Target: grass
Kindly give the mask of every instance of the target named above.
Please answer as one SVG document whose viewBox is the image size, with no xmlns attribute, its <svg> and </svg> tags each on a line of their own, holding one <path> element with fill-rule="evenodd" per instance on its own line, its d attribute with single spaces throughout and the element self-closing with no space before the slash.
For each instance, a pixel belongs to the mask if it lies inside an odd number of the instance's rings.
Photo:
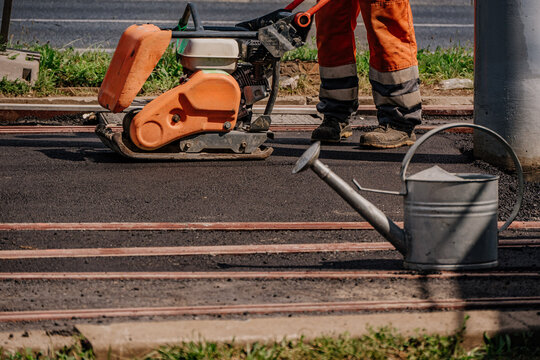
<svg viewBox="0 0 540 360">
<path fill-rule="evenodd" d="M 427 84 L 432 84 L 444 79 L 459 78 L 463 78 L 472 79 L 474 75 L 474 58 L 472 50 L 461 47 L 455 47 L 447 49 L 442 49 L 438 48 L 433 51 L 423 49 L 419 50 L 417 55 L 419 66 L 420 77 L 423 82 Z"/>
<path fill-rule="evenodd" d="M 23 96 L 27 95 L 40 96 L 62 95 L 71 93 L 68 89 L 77 88 L 95 88 L 99 87 L 104 77 L 111 59 L 111 55 L 99 49 L 78 53 L 71 48 L 61 49 L 54 49 L 49 44 L 24 47 L 29 50 L 37 51 L 41 54 L 40 71 L 38 81 L 32 86 L 23 81 L 9 81 L 5 79 L 0 79 L 0 95 L 7 96 Z M 462 47 L 454 47 L 447 49 L 438 48 L 433 51 L 427 49 L 419 50 L 418 55 L 419 67 L 421 80 L 426 84 L 434 84 L 441 80 L 458 77 L 472 79 L 474 70 L 472 50 Z M 174 47 L 172 44 L 167 50 L 142 88 L 140 94 L 145 95 L 159 94 L 177 85 L 179 78 L 182 74 L 182 67 L 177 60 Z M 317 61 L 317 50 L 313 48 L 313 44 L 309 44 L 284 54 L 283 61 Z M 360 80 L 360 87 L 370 87 L 367 79 L 369 68 L 369 51 L 359 50 L 357 56 L 357 67 Z M 22 46 L 9 46 L 23 48 Z"/>
<path fill-rule="evenodd" d="M 301 47 L 290 51 L 284 54 L 282 58 L 283 61 L 293 61 L 297 60 L 304 61 L 317 61 L 317 49 L 312 47 L 314 45 L 305 45 Z"/>
<path fill-rule="evenodd" d="M 242 346 L 231 344 L 201 343 L 187 343 L 180 346 L 160 349 L 148 355 L 147 358 L 156 359 L 273 359 L 311 359 L 315 360 L 332 359 L 397 359 L 404 358 L 443 359 L 458 358 L 463 352 L 457 346 L 457 337 L 428 337 L 424 336 L 409 338 L 405 338 L 384 329 L 361 338 L 354 338 L 344 335 L 335 338 L 321 337 L 309 342 L 300 341 L 283 341 L 279 343 L 267 344 L 256 343 Z"/>
<path fill-rule="evenodd" d="M 75 336 L 74 346 L 66 346 L 61 349 L 56 351 L 34 352 L 29 349 L 14 353 L 10 353 L 3 351 L 2 347 L 0 347 L 0 360 L 47 360 L 51 359 L 60 360 L 83 360 L 90 359 L 92 360 L 96 358 L 90 345 L 87 340 L 86 340 L 80 336 Z"/>
<path fill-rule="evenodd" d="M 161 93 L 178 85 L 178 79 L 183 75 L 182 66 L 176 58 L 176 52 L 173 46 L 169 46 L 165 53 L 162 57 L 146 82 L 143 86 L 142 91 L 143 94 L 150 94 Z"/>
<path fill-rule="evenodd" d="M 47 44 L 45 45 L 37 45 L 26 47 L 26 49 L 39 52 L 41 55 L 39 77 L 35 84 L 32 86 L 22 81 L 18 81 L 12 82 L 5 79 L 0 80 L 0 94 L 7 96 L 17 96 L 29 94 L 40 96 L 56 95 L 62 92 L 58 89 L 69 87 L 99 87 L 104 77 L 110 62 L 110 56 L 106 53 L 98 49 L 82 53 L 78 53 L 71 48 L 63 49 L 55 49 Z M 19 46 L 12 47 L 23 48 Z"/>
<path fill-rule="evenodd" d="M 540 346 L 537 335 L 530 333 L 524 333 L 513 335 L 502 335 L 491 338 L 486 336 L 484 345 L 467 351 L 461 346 L 465 326 L 461 331 L 449 336 L 419 334 L 415 336 L 405 337 L 388 328 L 383 328 L 376 331 L 372 330 L 366 335 L 356 339 L 345 334 L 335 337 L 320 337 L 311 341 L 297 340 L 291 341 L 287 340 L 266 344 L 261 343 L 241 344 L 237 343 L 187 342 L 174 346 L 162 347 L 147 354 L 143 359 L 186 360 L 210 360 L 214 359 L 233 360 L 289 360 L 378 359 L 424 359 L 428 360 L 451 359 L 459 360 L 502 359 L 540 359 Z M 78 345 L 62 349 L 53 353 L 35 353 L 28 351 L 12 354 L 4 353 L 0 347 L 0 360 L 67 359 L 96 359 L 85 340 L 81 340 Z"/>
</svg>

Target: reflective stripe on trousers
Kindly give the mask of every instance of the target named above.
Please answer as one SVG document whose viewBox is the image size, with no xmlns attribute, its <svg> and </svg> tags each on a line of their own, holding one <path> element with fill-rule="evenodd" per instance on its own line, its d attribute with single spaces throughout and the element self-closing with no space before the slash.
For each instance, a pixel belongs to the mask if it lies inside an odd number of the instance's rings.
<svg viewBox="0 0 540 360">
<path fill-rule="evenodd" d="M 321 84 L 319 96 L 321 100 L 317 106 L 317 110 L 324 114 L 331 114 L 339 119 L 344 120 L 350 116 L 358 107 L 358 78 L 357 76 L 356 63 L 343 65 L 327 67 L 320 65 L 319 68 L 321 79 Z"/>
</svg>

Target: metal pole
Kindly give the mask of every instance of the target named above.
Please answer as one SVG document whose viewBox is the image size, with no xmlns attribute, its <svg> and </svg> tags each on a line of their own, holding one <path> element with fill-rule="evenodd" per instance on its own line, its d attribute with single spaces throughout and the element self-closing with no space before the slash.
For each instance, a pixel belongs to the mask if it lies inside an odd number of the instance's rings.
<svg viewBox="0 0 540 360">
<path fill-rule="evenodd" d="M 540 182 L 540 32 L 537 27 L 540 22 L 540 0 L 475 0 L 475 78 L 474 123 L 488 127 L 503 136 L 512 147 L 522 164 L 526 179 Z M 474 151 L 475 155 L 489 162 L 505 168 L 512 168 L 512 161 L 503 148 L 487 134 L 474 132 Z"/>
<path fill-rule="evenodd" d="M 9 28 L 11 13 L 12 4 L 12 0 L 4 0 L 2 19 L 0 34 L 0 50 L 4 50 L 7 46 L 8 38 Z"/>
</svg>

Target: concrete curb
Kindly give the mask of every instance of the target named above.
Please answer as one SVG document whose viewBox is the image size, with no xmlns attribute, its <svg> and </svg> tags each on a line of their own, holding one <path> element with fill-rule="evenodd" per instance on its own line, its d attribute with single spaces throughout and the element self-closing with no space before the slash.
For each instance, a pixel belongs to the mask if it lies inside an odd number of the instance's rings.
<svg viewBox="0 0 540 360">
<path fill-rule="evenodd" d="M 0 98 L 0 103 L 4 105 L 11 104 L 30 104 L 35 105 L 44 104 L 67 105 L 78 105 L 83 106 L 98 105 L 97 97 L 89 96 L 84 97 L 55 97 L 33 98 L 19 97 L 7 98 Z M 422 96 L 423 105 L 440 106 L 466 106 L 475 104 L 474 103 L 472 94 L 471 96 Z M 318 97 L 314 96 L 290 95 L 292 96 L 278 97 L 276 101 L 276 105 L 316 105 L 318 101 Z M 133 105 L 144 105 L 156 97 L 138 97 L 133 101 Z M 373 100 L 371 96 L 359 96 L 359 105 L 374 105 Z M 260 101 L 256 105 L 264 105 L 266 101 Z"/>
<path fill-rule="evenodd" d="M 14 122 L 23 117 L 36 117 L 44 120 L 58 116 L 101 111 L 106 110 L 98 104 L 96 99 L 92 97 L 65 97 L 61 98 L 6 98 L 0 99 L 0 120 Z M 427 116 L 473 116 L 473 102 L 472 97 L 462 96 L 452 97 L 427 97 L 423 99 L 423 114 Z M 316 115 L 317 111 L 315 106 L 317 102 L 315 98 L 302 96 L 291 96 L 278 99 L 272 115 L 289 114 Z M 371 97 L 363 97 L 358 99 L 360 104 L 356 115 L 376 116 L 376 109 Z M 126 111 L 137 108 L 141 108 L 153 98 L 137 98 Z M 260 114 L 264 112 L 265 104 L 261 102 L 253 107 L 254 114 Z"/>
<path fill-rule="evenodd" d="M 462 326 L 466 316 L 470 316 L 466 323 L 464 346 L 470 348 L 482 345 L 484 332 L 491 336 L 498 333 L 511 333 L 540 330 L 540 314 L 536 311 L 514 311 L 510 312 L 492 311 L 469 311 L 465 312 L 389 313 L 333 316 L 315 316 L 264 318 L 259 318 L 244 320 L 195 320 L 156 322 L 126 322 L 107 325 L 78 325 L 77 329 L 89 340 L 98 358 L 106 357 L 109 353 L 114 358 L 140 356 L 162 345 L 204 340 L 214 342 L 236 341 L 240 343 L 269 342 L 298 339 L 302 336 L 308 340 L 324 335 L 331 336 L 347 333 L 353 337 L 359 337 L 369 333 L 370 328 L 377 329 L 387 326 L 394 328 L 401 334 L 406 336 L 421 333 L 448 335 L 456 333 Z"/>
<path fill-rule="evenodd" d="M 143 322 L 120 322 L 104 325 L 79 324 L 75 327 L 91 344 L 98 359 L 105 358 L 121 358 L 141 356 L 161 346 L 193 341 L 227 342 L 233 340 L 238 343 L 267 342 L 298 339 L 302 336 L 307 340 L 322 336 L 335 336 L 346 333 L 353 337 L 359 337 L 369 333 L 369 328 L 378 329 L 385 327 L 395 328 L 398 333 L 407 336 L 413 336 L 419 334 L 431 334 L 450 335 L 455 333 L 462 327 L 464 320 L 468 315 L 463 346 L 467 349 L 482 345 L 484 334 L 493 335 L 503 333 L 536 332 L 540 331 L 540 312 L 535 310 L 521 311 L 478 311 L 445 311 L 418 313 L 389 313 L 346 315 L 258 318 L 243 320 L 190 320 Z M 30 349 L 38 351 L 51 351 L 75 344 L 79 340 L 73 335 L 51 335 L 44 331 L 30 331 L 18 333 L 0 333 L 0 347 L 10 352 L 22 349 Z"/>
</svg>

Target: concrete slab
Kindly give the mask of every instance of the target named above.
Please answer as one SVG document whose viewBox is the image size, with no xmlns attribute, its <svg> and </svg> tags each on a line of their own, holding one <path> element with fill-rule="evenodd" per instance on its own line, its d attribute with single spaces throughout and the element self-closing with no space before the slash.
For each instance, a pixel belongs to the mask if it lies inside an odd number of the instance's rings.
<svg viewBox="0 0 540 360">
<path fill-rule="evenodd" d="M 489 311 L 469 311 L 465 312 L 390 313 L 357 315 L 263 318 L 244 320 L 199 320 L 152 322 L 127 322 L 104 325 L 81 324 L 76 327 L 90 342 L 98 358 L 106 358 L 109 354 L 113 358 L 122 358 L 130 356 L 140 356 L 162 345 L 204 340 L 214 342 L 234 341 L 239 343 L 254 342 L 268 342 L 279 341 L 285 338 L 290 340 L 299 339 L 302 335 L 306 340 L 325 335 L 335 335 L 347 333 L 354 337 L 358 337 L 367 334 L 370 328 L 377 329 L 386 326 L 394 327 L 402 335 L 414 335 L 418 333 L 449 335 L 459 331 L 467 315 L 471 318 L 467 319 L 464 346 L 470 348 L 481 345 L 484 333 L 491 335 L 498 333 L 512 333 L 525 331 L 540 330 L 540 314 L 536 311 L 517 311 L 511 312 Z"/>
<path fill-rule="evenodd" d="M 11 49 L 7 49 L 0 52 L 0 79 L 5 77 L 6 79 L 11 81 L 20 80 L 24 80 L 33 85 L 38 80 L 39 69 L 40 53 L 32 51 L 27 51 Z"/>
</svg>

